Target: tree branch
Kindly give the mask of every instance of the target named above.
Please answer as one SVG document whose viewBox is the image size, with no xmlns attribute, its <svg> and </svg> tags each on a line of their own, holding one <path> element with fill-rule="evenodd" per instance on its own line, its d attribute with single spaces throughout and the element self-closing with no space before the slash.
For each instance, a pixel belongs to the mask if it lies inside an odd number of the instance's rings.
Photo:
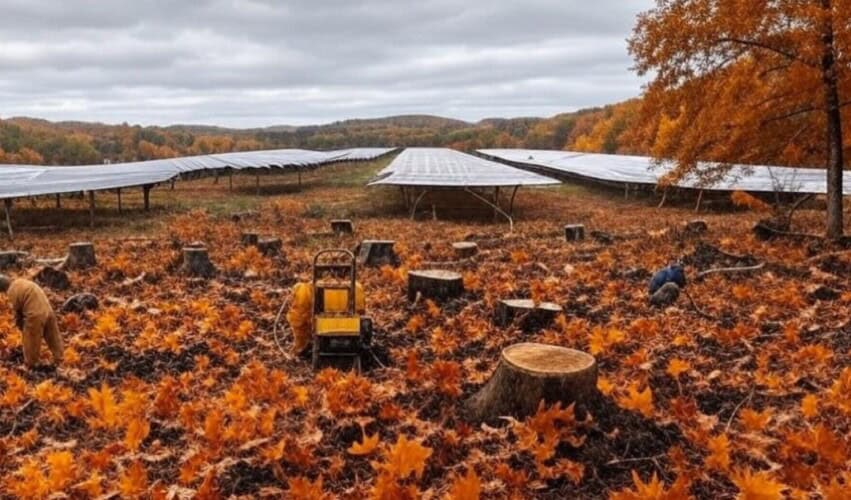
<svg viewBox="0 0 851 500">
<path fill-rule="evenodd" d="M 765 50 L 775 53 L 794 61 L 797 61 L 810 66 L 814 66 L 813 63 L 802 58 L 797 54 L 791 51 L 788 51 L 784 49 L 770 46 L 760 41 L 735 38 L 731 37 L 725 37 L 718 40 L 721 43 L 732 43 Z"/>
</svg>

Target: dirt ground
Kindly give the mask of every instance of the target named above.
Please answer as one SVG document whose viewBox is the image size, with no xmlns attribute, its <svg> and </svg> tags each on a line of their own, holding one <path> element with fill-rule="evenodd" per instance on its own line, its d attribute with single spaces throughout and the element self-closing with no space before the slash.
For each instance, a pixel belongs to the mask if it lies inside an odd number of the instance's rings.
<svg viewBox="0 0 851 500">
<path fill-rule="evenodd" d="M 118 216 L 113 197 L 100 194 L 96 228 L 90 228 L 84 200 L 64 200 L 61 211 L 49 199 L 15 205 L 16 240 L 0 245 L 42 258 L 62 256 L 71 241 L 93 241 L 99 266 L 69 273 L 71 288 L 47 291 L 56 309 L 73 293 L 93 292 L 101 303 L 95 311 L 58 313 L 66 345 L 65 365 L 59 370 L 23 370 L 19 333 L 4 299 L 0 298 L 0 480 L 0 497 L 44 497 L 60 492 L 70 497 L 173 497 L 420 498 L 638 498 L 733 497 L 740 493 L 838 498 L 849 489 L 851 298 L 851 253 L 812 240 L 757 241 L 749 229 L 764 213 L 722 207 L 698 214 L 709 226 L 704 234 L 689 234 L 682 225 L 696 216 L 691 202 L 659 209 L 653 196 L 624 199 L 623 194 L 574 185 L 519 191 L 514 232 L 485 209 L 451 221 L 441 199 L 430 198 L 416 222 L 409 219 L 397 189 L 364 189 L 363 184 L 386 161 L 330 167 L 305 176 L 299 188 L 293 176 L 263 177 L 258 197 L 253 178 L 239 178 L 232 192 L 225 179 L 186 181 L 153 190 L 153 211 L 142 213 L 139 193 L 124 193 L 124 213 Z M 394 239 L 401 266 L 359 269 L 376 333 L 361 376 L 328 368 L 315 374 L 308 358 L 289 353 L 292 339 L 284 319 L 273 336 L 277 312 L 290 301 L 292 285 L 308 277 L 313 253 L 325 247 L 353 248 L 363 239 Z M 490 377 L 502 348 L 522 340 L 554 344 L 592 352 L 598 361 L 601 398 L 567 410 L 554 407 L 524 421 L 465 422 L 461 404 Z M 495 302 L 510 297 L 559 303 L 565 313 L 546 328 L 529 331 L 492 325 Z M 406 270 L 443 267 L 463 273 L 464 296 L 442 303 L 407 301 Z M 646 298 L 651 273 L 677 259 L 686 264 L 688 294 L 668 308 L 652 308 Z M 203 240 L 219 273 L 211 279 L 189 278 L 178 272 L 181 246 Z M 239 242 L 242 231 L 283 239 L 283 253 L 268 258 Z M 817 232 L 824 224 L 821 211 L 801 210 L 795 226 Z M 357 231 L 351 237 L 329 234 L 329 219 L 353 218 Z M 450 243 L 476 241 L 481 251 L 473 259 L 457 261 Z M 561 227 L 568 223 L 583 223 L 589 235 L 583 242 L 566 243 Z M 699 270 L 764 263 L 760 270 L 744 273 L 712 273 L 698 280 Z M 34 275 L 39 265 L 6 271 L 18 276 Z"/>
</svg>

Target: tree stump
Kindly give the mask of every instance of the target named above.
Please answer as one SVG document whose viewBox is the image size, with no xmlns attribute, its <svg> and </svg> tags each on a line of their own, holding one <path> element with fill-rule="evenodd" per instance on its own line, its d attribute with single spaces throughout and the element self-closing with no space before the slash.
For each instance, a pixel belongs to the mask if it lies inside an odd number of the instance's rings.
<svg viewBox="0 0 851 500">
<path fill-rule="evenodd" d="M 183 260 L 181 269 L 186 275 L 197 277 L 210 277 L 214 275 L 216 270 L 209 258 L 207 247 L 197 247 L 183 247 Z"/>
<path fill-rule="evenodd" d="M 259 237 L 258 233 L 254 232 L 243 232 L 241 235 L 241 243 L 245 246 L 256 246 L 259 241 Z"/>
<path fill-rule="evenodd" d="M 388 265 L 397 266 L 399 263 L 399 259 L 394 249 L 395 241 L 391 240 L 365 240 L 360 243 L 357 260 L 358 264 L 364 266 L 376 266 Z"/>
<path fill-rule="evenodd" d="M 441 270 L 422 270 L 408 272 L 408 299 L 414 301 L 419 293 L 424 298 L 428 298 L 438 300 L 450 299 L 462 295 L 464 291 L 463 278 L 459 273 L 451 271 Z"/>
<path fill-rule="evenodd" d="M 502 300 L 497 304 L 495 312 L 494 322 L 497 326 L 506 327 L 518 320 L 520 329 L 527 332 L 539 329 L 544 328 L 551 324 L 557 315 L 562 312 L 562 307 L 554 303 L 544 302 L 536 304 L 533 300 L 525 299 L 509 299 L 507 300 Z"/>
<path fill-rule="evenodd" d="M 64 302 L 62 309 L 63 312 L 69 312 L 80 313 L 87 310 L 97 309 L 99 305 L 99 301 L 95 295 L 88 293 L 81 293 L 72 296 Z"/>
<path fill-rule="evenodd" d="M 679 296 L 680 290 L 679 286 L 675 283 L 671 282 L 667 282 L 654 293 L 650 297 L 649 301 L 652 306 L 661 307 L 666 307 L 675 303 Z"/>
<path fill-rule="evenodd" d="M 708 224 L 703 220 L 699 219 L 695 219 L 687 222 L 684 227 L 686 234 L 699 235 L 705 233 L 708 229 Z"/>
<path fill-rule="evenodd" d="M 597 367 L 594 357 L 586 353 L 562 347 L 536 343 L 519 343 L 503 349 L 500 361 L 490 380 L 474 395 L 466 401 L 464 410 L 467 418 L 473 421 L 494 421 L 503 416 L 526 417 L 536 412 L 542 399 L 548 406 L 560 402 L 566 407 L 572 403 L 585 404 L 597 396 Z"/>
<path fill-rule="evenodd" d="M 330 221 L 331 227 L 332 232 L 336 235 L 349 234 L 353 234 L 354 230 L 353 224 L 351 220 L 347 219 L 335 219 Z"/>
<path fill-rule="evenodd" d="M 589 232 L 591 236 L 594 240 L 603 245 L 610 245 L 614 243 L 615 237 L 609 233 L 602 231 L 597 230 Z"/>
<path fill-rule="evenodd" d="M 279 238 L 265 238 L 258 241 L 256 245 L 258 249 L 264 256 L 271 257 L 277 256 L 281 253 L 282 245 L 282 240 Z"/>
<path fill-rule="evenodd" d="M 34 277 L 34 280 L 41 285 L 60 291 L 67 290 L 71 285 L 70 280 L 65 272 L 50 266 L 46 266 L 39 271 Z"/>
<path fill-rule="evenodd" d="M 580 241 L 584 239 L 585 235 L 585 230 L 584 225 L 580 224 L 569 224 L 564 226 L 565 239 L 569 242 L 576 241 Z"/>
<path fill-rule="evenodd" d="M 3 270 L 14 267 L 20 267 L 23 261 L 23 260 L 27 258 L 29 254 L 27 252 L 17 251 L 4 251 L 0 253 L 0 270 Z"/>
<path fill-rule="evenodd" d="M 252 210 L 246 210 L 248 211 L 235 212 L 231 214 L 231 220 L 236 223 L 238 223 L 246 219 L 255 219 L 259 217 L 259 212 Z"/>
<path fill-rule="evenodd" d="M 78 242 L 70 244 L 68 254 L 62 267 L 71 270 L 81 270 L 96 266 L 97 262 L 96 260 L 94 247 L 91 242 Z"/>
<path fill-rule="evenodd" d="M 469 258 L 475 256 L 478 252 L 478 245 L 473 242 L 468 242 L 457 242 L 452 244 L 455 254 L 457 258 L 462 259 Z"/>
</svg>

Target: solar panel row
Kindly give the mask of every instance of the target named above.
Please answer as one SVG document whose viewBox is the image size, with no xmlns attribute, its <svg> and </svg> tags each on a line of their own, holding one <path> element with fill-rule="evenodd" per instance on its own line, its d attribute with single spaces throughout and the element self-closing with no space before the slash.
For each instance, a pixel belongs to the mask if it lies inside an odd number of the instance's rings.
<svg viewBox="0 0 851 500">
<path fill-rule="evenodd" d="M 442 148 L 408 148 L 396 157 L 391 164 L 381 171 L 369 185 L 417 186 L 422 187 L 490 187 L 543 185 L 560 184 L 557 180 L 453 150 Z"/>
<path fill-rule="evenodd" d="M 70 166 L 57 167 L 47 166 L 0 165 L 0 199 L 73 192 L 87 190 L 93 191 L 156 184 L 165 182 L 182 174 L 210 170 L 229 168 L 237 170 L 265 168 L 290 169 L 304 169 L 339 161 L 357 161 L 373 159 L 393 150 L 388 148 L 357 148 L 346 150 L 323 152 L 295 149 L 286 149 L 228 153 L 104 165 Z"/>
<path fill-rule="evenodd" d="M 519 164 L 541 167 L 546 171 L 571 175 L 594 180 L 624 184 L 637 184 L 654 185 L 674 167 L 670 163 L 658 165 L 649 157 L 584 153 L 548 150 L 506 149 L 482 149 L 480 153 L 489 157 Z M 826 193 L 826 179 L 825 170 L 769 166 L 734 165 L 719 181 L 704 185 L 696 175 L 688 176 L 677 183 L 678 187 L 721 191 L 773 192 L 777 191 L 820 194 Z M 851 180 L 846 176 L 843 188 L 844 194 L 851 194 Z M 716 165 L 706 163 L 698 165 L 698 169 L 711 168 Z"/>
</svg>

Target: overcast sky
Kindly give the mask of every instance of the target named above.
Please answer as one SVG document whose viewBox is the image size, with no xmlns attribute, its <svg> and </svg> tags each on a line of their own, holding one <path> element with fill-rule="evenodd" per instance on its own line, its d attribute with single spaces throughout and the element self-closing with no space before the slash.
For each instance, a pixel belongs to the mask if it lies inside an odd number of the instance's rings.
<svg viewBox="0 0 851 500">
<path fill-rule="evenodd" d="M 640 94 L 642 81 L 633 73 L 625 44 L 637 13 L 652 6 L 651 0 L 285 0 L 0 0 L 0 117 L 24 115 L 50 119 L 140 123 L 145 124 L 199 123 L 244 127 L 280 124 L 314 124 L 349 118 L 428 113 L 473 121 L 487 117 L 540 116 L 622 100 Z"/>
</svg>

